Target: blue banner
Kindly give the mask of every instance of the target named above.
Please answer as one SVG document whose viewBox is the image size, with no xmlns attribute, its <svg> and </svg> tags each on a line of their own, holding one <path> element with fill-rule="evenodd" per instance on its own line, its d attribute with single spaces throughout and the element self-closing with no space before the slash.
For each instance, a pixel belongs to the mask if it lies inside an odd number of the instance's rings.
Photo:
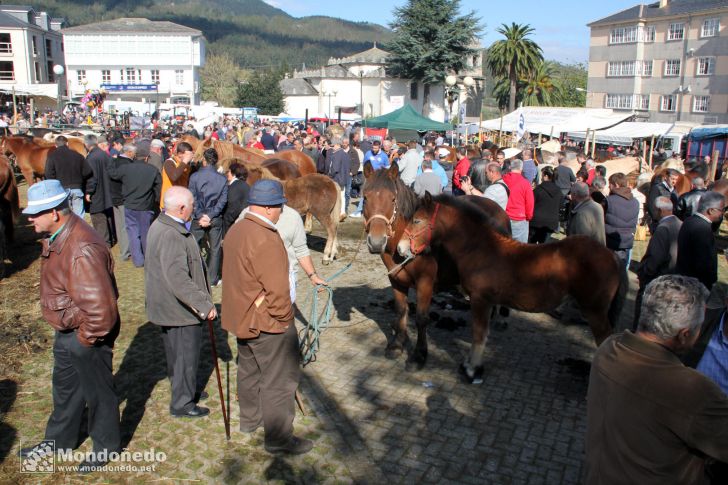
<svg viewBox="0 0 728 485">
<path fill-rule="evenodd" d="M 157 84 L 101 84 L 100 88 L 110 92 L 131 91 L 157 91 Z"/>
</svg>

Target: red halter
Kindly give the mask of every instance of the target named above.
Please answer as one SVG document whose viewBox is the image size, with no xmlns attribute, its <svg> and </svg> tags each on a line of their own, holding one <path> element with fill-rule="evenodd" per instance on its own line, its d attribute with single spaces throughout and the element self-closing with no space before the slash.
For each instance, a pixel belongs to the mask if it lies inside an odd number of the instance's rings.
<svg viewBox="0 0 728 485">
<path fill-rule="evenodd" d="M 410 247 L 411 253 L 415 256 L 420 254 L 430 245 L 432 238 L 432 232 L 437 215 L 440 207 L 440 203 L 436 203 L 434 211 L 426 227 L 422 228 L 418 231 L 412 232 L 407 229 L 404 230 L 404 234 L 410 241 Z M 415 247 L 415 239 L 427 230 L 427 236 L 426 241 L 419 246 Z"/>
</svg>

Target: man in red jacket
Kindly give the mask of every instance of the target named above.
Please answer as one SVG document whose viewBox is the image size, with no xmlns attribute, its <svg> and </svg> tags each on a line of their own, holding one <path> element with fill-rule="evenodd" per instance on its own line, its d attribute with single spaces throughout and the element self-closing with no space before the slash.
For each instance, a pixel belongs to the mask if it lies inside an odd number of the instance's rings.
<svg viewBox="0 0 728 485">
<path fill-rule="evenodd" d="M 467 156 L 467 150 L 464 146 L 457 149 L 457 158 L 458 160 L 453 172 L 452 181 L 453 191 L 453 195 L 466 195 L 461 185 L 461 181 L 463 177 L 467 177 L 470 171 L 471 163 Z"/>
<path fill-rule="evenodd" d="M 508 187 L 510 193 L 507 201 L 506 212 L 511 222 L 512 235 L 513 239 L 523 243 L 527 243 L 529 230 L 529 222 L 533 217 L 534 203 L 533 191 L 531 185 L 526 178 L 522 175 L 523 161 L 519 159 L 513 159 L 510 165 L 510 172 L 502 176 L 503 181 Z"/>
</svg>

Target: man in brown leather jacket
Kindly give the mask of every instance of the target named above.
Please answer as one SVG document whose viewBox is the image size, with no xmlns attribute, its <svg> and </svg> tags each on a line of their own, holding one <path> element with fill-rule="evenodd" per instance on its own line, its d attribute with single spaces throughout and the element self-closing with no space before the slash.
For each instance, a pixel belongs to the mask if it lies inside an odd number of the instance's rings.
<svg viewBox="0 0 728 485">
<path fill-rule="evenodd" d="M 238 394 L 240 410 L 240 429 L 244 432 L 253 432 L 263 424 L 265 435 L 265 449 L 272 453 L 281 452 L 295 454 L 307 453 L 312 447 L 312 441 L 293 436 L 294 398 L 300 377 L 298 341 L 291 301 L 287 252 L 275 226 L 286 200 L 280 181 L 260 180 L 250 189 L 248 213 L 227 232 L 224 242 L 222 313 L 222 327 L 238 337 Z"/>
<path fill-rule="evenodd" d="M 28 215 L 37 233 L 49 233 L 50 237 L 43 241 L 41 266 L 40 301 L 43 316 L 55 330 L 53 381 L 53 409 L 46 428 L 45 440 L 55 440 L 56 449 L 75 449 L 80 445 L 78 438 L 84 409 L 88 407 L 88 430 L 93 442 L 94 458 L 81 464 L 80 471 L 88 472 L 105 463 L 109 458 L 99 458 L 101 452 L 120 452 L 120 419 L 112 372 L 113 345 L 121 327 L 117 304 L 118 294 L 113 269 L 113 260 L 105 242 L 94 229 L 69 210 L 67 201 L 68 193 L 57 180 L 49 179 L 33 185 L 28 191 L 28 206 L 23 212 Z M 20 450 L 24 459 L 33 451 L 33 447 Z"/>
</svg>

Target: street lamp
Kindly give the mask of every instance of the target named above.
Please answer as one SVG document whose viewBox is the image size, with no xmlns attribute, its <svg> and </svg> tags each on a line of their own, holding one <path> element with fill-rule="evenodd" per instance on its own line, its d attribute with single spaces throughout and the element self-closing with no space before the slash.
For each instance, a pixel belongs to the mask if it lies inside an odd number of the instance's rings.
<svg viewBox="0 0 728 485">
<path fill-rule="evenodd" d="M 363 69 L 359 69 L 360 85 L 360 113 L 362 120 L 364 117 L 363 96 L 363 77 L 364 73 Z"/>
<path fill-rule="evenodd" d="M 57 105 L 59 117 L 59 126 L 60 124 L 63 109 L 62 92 L 62 84 L 61 86 L 62 78 L 63 73 L 64 75 L 65 70 L 62 65 L 57 64 L 53 66 L 53 73 L 55 74 L 57 83 Z"/>
<path fill-rule="evenodd" d="M 337 93 L 337 91 L 333 91 L 326 94 L 324 95 L 328 97 L 328 111 L 327 116 L 328 120 L 328 124 L 331 125 L 331 96 L 336 97 Z"/>
</svg>

